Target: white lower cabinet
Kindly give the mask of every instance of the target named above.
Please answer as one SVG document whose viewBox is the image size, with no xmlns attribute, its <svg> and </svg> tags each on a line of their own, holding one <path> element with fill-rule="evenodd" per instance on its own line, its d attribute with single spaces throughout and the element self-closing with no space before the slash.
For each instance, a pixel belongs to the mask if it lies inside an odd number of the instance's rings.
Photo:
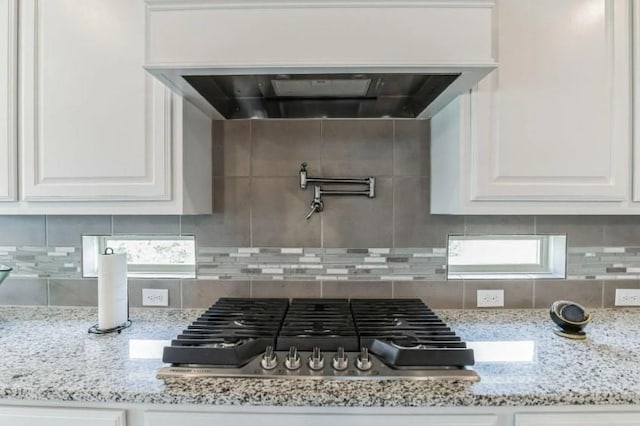
<svg viewBox="0 0 640 426">
<path fill-rule="evenodd" d="M 180 424 L 187 424 L 191 426 L 227 425 L 240 426 L 296 426 L 304 425 L 313 426 L 386 426 L 390 425 L 415 426 L 431 425 L 438 426 L 498 426 L 498 417 L 491 415 L 441 415 L 419 414 L 344 414 L 340 413 L 324 414 L 317 412 L 313 412 L 306 414 L 295 413 L 297 414 L 271 412 L 261 413 L 196 413 L 164 412 L 158 411 L 145 413 L 145 426 L 172 426 Z"/>
<path fill-rule="evenodd" d="M 617 413 L 605 412 L 567 413 L 524 413 L 515 415 L 515 422 L 514 426 L 636 426 L 640 425 L 640 411 L 636 412 Z"/>
<path fill-rule="evenodd" d="M 126 426 L 125 410 L 80 409 L 50 408 L 20 407 L 10 407 L 0 407 L 0 425 L 15 426 Z"/>
</svg>

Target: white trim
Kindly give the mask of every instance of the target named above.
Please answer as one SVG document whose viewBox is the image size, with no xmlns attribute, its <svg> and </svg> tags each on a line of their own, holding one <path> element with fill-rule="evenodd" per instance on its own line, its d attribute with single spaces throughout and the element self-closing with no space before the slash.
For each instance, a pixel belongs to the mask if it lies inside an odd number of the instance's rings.
<svg viewBox="0 0 640 426">
<path fill-rule="evenodd" d="M 168 10 L 229 9 L 259 8 L 263 9 L 270 8 L 359 8 L 387 8 L 416 7 L 427 8 L 431 7 L 462 8 L 492 8 L 495 4 L 495 0 L 377 0 L 268 0 L 264 1 L 256 0 L 190 0 L 186 1 L 176 0 L 146 0 L 149 10 L 155 11 Z"/>
<path fill-rule="evenodd" d="M 1 153 L 7 156 L 2 160 L 6 167 L 1 173 L 6 173 L 7 183 L 7 191 L 4 193 L 0 193 L 0 201 L 14 201 L 18 199 L 17 184 L 17 97 L 17 80 L 18 28 L 17 21 L 18 17 L 17 12 L 18 5 L 16 0 L 9 0 L 5 3 L 7 16 L 6 29 L 6 42 L 7 56 L 0 61 L 1 66 L 6 65 L 6 81 L 6 117 L 0 117 L 1 120 L 6 120 L 7 130 L 6 135 L 0 135 L 1 138 L 6 138 L 6 153 Z"/>
</svg>

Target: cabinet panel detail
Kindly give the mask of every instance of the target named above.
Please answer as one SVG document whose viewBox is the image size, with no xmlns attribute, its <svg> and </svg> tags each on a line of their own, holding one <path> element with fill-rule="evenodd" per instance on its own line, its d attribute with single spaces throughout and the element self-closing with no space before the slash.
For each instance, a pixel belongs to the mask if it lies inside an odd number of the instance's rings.
<svg viewBox="0 0 640 426">
<path fill-rule="evenodd" d="M 0 407 L 0 424 L 15 426 L 84 426 L 88 425 L 97 426 L 125 426 L 125 412 L 121 410 L 79 409 L 53 408 L 48 408 L 22 407 Z"/>
<path fill-rule="evenodd" d="M 187 413 L 165 412 L 147 412 L 145 416 L 145 426 L 170 426 L 181 423 L 187 423 L 191 426 L 208 426 L 212 424 L 232 424 L 238 426 L 252 426 L 259 422 L 262 426 L 295 426 L 304 424 L 316 426 L 333 426 L 337 424 L 347 426 L 386 426 L 390 424 L 399 424 L 407 426 L 421 426 L 429 424 L 441 426 L 498 426 L 498 416 L 488 415 L 462 415 L 390 414 L 386 415 L 344 414 L 329 414 L 311 413 L 307 414 L 263 413 Z"/>
<path fill-rule="evenodd" d="M 630 113 L 631 109 L 629 64 L 630 32 L 629 23 L 630 5 L 629 1 L 597 0 L 523 0 L 497 2 L 496 9 L 499 32 L 496 45 L 499 68 L 481 82 L 471 95 L 470 200 L 475 201 L 507 200 L 516 201 L 623 201 L 628 199 L 629 171 Z"/>
<path fill-rule="evenodd" d="M 17 197 L 17 96 L 16 90 L 17 80 L 17 0 L 2 0 L 0 4 L 0 201 L 15 201 Z"/>
<path fill-rule="evenodd" d="M 168 200 L 171 196 L 171 95 L 169 90 L 149 76 L 144 69 L 145 11 L 144 2 L 137 0 L 26 0 L 21 2 L 20 31 L 20 91 L 21 113 L 20 124 L 21 170 L 23 197 L 27 201 L 50 200 Z"/>
</svg>

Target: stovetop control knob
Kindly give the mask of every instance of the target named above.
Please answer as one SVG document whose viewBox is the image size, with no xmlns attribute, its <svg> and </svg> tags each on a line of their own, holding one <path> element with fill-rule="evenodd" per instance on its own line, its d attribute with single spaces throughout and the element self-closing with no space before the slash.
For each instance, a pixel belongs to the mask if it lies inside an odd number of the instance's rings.
<svg viewBox="0 0 640 426">
<path fill-rule="evenodd" d="M 372 368 L 372 364 L 371 359 L 368 352 L 368 348 L 364 347 L 362 347 L 360 354 L 356 357 L 356 361 L 355 362 L 357 370 L 366 371 Z"/>
<path fill-rule="evenodd" d="M 324 358 L 322 355 L 319 347 L 314 347 L 312 354 L 312 355 L 309 356 L 308 361 L 308 365 L 311 370 L 321 370 L 324 366 Z"/>
<path fill-rule="evenodd" d="M 299 355 L 295 346 L 291 346 L 289 351 L 285 358 L 284 365 L 289 370 L 296 370 L 300 368 L 301 364 L 301 360 Z"/>
<path fill-rule="evenodd" d="M 339 371 L 343 371 L 347 369 L 348 367 L 348 359 L 344 352 L 344 348 L 340 346 L 337 350 L 337 352 L 334 356 L 332 360 L 332 366 L 335 370 Z"/>
<path fill-rule="evenodd" d="M 264 354 L 260 362 L 262 367 L 267 370 L 271 370 L 275 368 L 278 364 L 277 356 L 275 354 L 272 346 L 267 346 Z"/>
</svg>

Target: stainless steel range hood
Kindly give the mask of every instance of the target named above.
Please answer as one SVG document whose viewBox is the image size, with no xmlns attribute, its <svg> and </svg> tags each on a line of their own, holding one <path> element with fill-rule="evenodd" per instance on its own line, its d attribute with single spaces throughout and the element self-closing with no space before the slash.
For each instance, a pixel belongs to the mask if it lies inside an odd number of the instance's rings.
<svg viewBox="0 0 640 426">
<path fill-rule="evenodd" d="M 147 70 L 214 119 L 267 118 L 429 118 L 460 94 L 467 91 L 495 67 L 491 49 L 492 2 L 479 0 L 384 0 L 264 0 L 235 0 L 200 0 L 189 2 L 174 0 L 147 0 Z"/>
<path fill-rule="evenodd" d="M 262 75 L 184 76 L 184 79 L 222 115 L 228 119 L 257 118 L 417 118 L 460 74 L 305 74 L 280 75 Z"/>
</svg>

